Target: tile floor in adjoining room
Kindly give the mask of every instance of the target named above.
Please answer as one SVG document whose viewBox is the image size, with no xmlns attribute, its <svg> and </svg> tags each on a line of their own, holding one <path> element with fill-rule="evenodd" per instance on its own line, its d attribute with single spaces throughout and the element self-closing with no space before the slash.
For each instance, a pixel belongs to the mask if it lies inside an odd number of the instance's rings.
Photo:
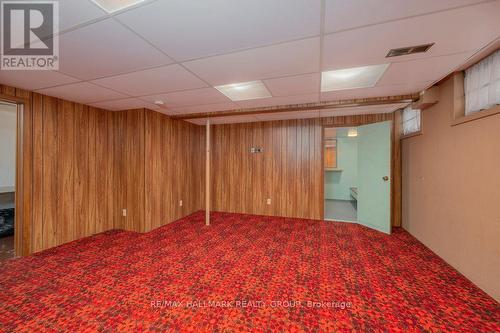
<svg viewBox="0 0 500 333">
<path fill-rule="evenodd" d="M 344 221 L 355 222 L 357 221 L 357 209 L 356 207 L 357 201 L 339 200 L 326 199 L 324 208 L 325 210 L 324 216 L 326 220 Z"/>
</svg>

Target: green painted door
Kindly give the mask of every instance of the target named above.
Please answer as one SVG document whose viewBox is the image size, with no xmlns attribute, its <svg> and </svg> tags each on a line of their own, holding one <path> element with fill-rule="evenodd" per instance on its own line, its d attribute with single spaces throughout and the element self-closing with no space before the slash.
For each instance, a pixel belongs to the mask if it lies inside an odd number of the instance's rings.
<svg viewBox="0 0 500 333">
<path fill-rule="evenodd" d="M 391 133 L 392 121 L 387 121 L 358 127 L 358 223 L 377 230 L 387 233 L 391 233 L 390 216 L 390 195 L 391 181 L 390 177 L 391 165 Z"/>
</svg>

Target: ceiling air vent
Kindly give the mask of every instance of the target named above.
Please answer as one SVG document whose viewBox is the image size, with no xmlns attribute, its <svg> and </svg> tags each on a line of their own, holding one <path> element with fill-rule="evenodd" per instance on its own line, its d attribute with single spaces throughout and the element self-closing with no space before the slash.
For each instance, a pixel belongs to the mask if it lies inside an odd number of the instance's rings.
<svg viewBox="0 0 500 333">
<path fill-rule="evenodd" d="M 393 57 L 407 55 L 417 53 L 421 53 L 426 52 L 435 44 L 433 43 L 429 43 L 431 44 L 420 45 L 401 48 L 393 49 L 390 50 L 386 56 L 387 57 Z"/>
</svg>

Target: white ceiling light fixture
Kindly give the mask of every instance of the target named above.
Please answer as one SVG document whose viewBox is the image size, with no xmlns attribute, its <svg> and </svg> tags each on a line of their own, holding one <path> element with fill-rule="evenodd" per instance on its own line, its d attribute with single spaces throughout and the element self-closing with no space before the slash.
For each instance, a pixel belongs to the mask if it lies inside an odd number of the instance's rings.
<svg viewBox="0 0 500 333">
<path fill-rule="evenodd" d="M 321 91 L 323 92 L 352 89 L 374 87 L 380 79 L 390 64 L 382 64 L 380 65 L 375 65 L 342 69 L 322 72 Z"/>
<path fill-rule="evenodd" d="M 264 84 L 260 81 L 250 81 L 252 82 L 247 82 L 215 86 L 216 89 L 233 101 L 239 101 L 256 99 L 267 98 L 272 97 L 272 96 Z"/>
<path fill-rule="evenodd" d="M 348 130 L 348 137 L 357 137 L 358 135 L 358 133 L 357 128 L 352 128 Z"/>
<path fill-rule="evenodd" d="M 92 0 L 92 1 L 104 10 L 110 14 L 146 1 L 147 0 Z"/>
</svg>

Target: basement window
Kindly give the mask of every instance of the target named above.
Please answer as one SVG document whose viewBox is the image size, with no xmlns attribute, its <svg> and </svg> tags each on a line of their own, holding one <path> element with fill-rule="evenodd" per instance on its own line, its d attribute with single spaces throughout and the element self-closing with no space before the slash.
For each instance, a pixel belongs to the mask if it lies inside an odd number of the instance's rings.
<svg viewBox="0 0 500 333">
<path fill-rule="evenodd" d="M 497 50 L 465 69 L 454 73 L 452 77 L 453 91 L 453 96 L 452 119 L 451 125 L 454 126 L 484 118 L 494 115 L 500 114 L 500 50 Z M 496 47 L 496 43 L 491 47 Z"/>
<path fill-rule="evenodd" d="M 469 68 L 465 70 L 464 84 L 465 98 L 465 114 L 466 116 L 485 110 L 489 109 L 500 104 L 500 49 L 494 53 Z"/>
<path fill-rule="evenodd" d="M 402 110 L 401 122 L 402 136 L 406 136 L 414 134 L 417 134 L 421 132 L 421 109 L 415 109 L 409 106 Z"/>
</svg>

